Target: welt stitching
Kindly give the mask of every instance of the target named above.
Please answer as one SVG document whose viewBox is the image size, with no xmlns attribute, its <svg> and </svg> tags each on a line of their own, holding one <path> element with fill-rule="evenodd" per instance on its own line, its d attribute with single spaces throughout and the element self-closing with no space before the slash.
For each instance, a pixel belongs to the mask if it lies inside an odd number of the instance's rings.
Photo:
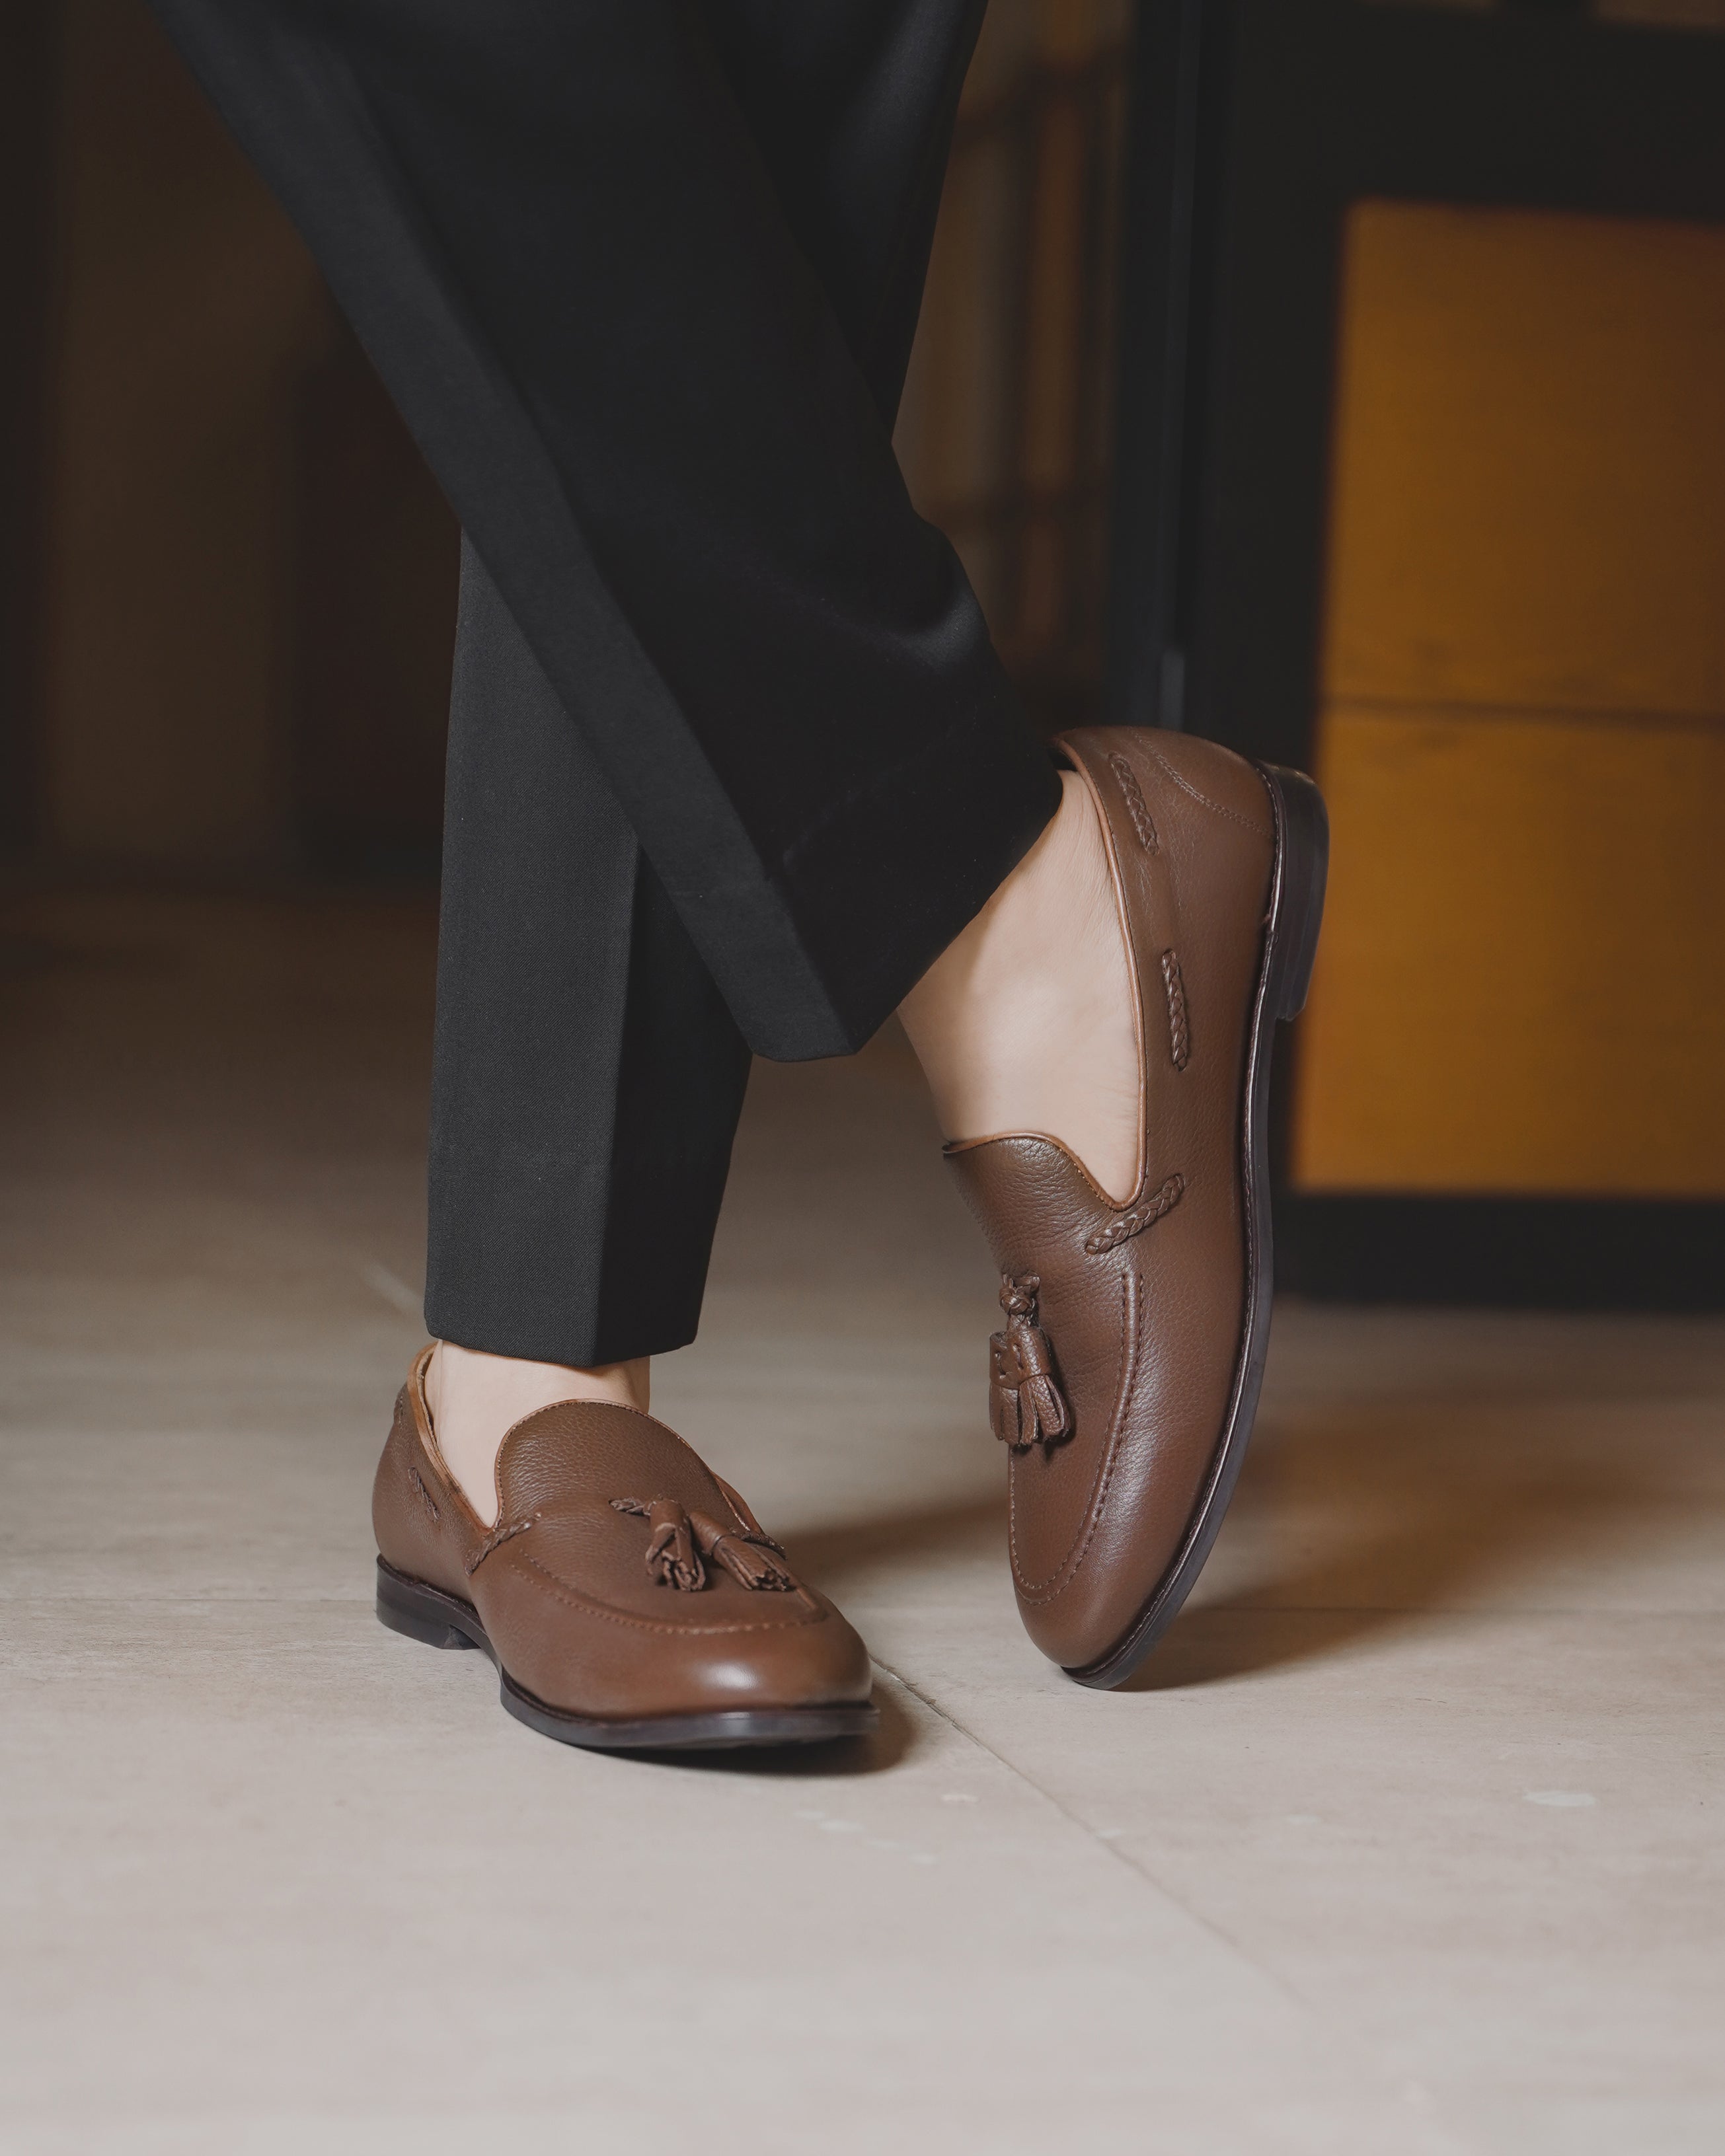
<svg viewBox="0 0 1725 2156">
<path fill-rule="evenodd" d="M 1154 760 L 1174 784 L 1196 801 L 1218 814 L 1242 825 L 1261 837 L 1273 834 L 1253 818 L 1210 798 L 1194 786 L 1163 757 L 1160 752 L 1152 748 L 1150 752 Z"/>
<path fill-rule="evenodd" d="M 1131 1288 L 1132 1322 L 1130 1352 L 1115 1413 L 1115 1425 L 1105 1472 L 1094 1501 L 1089 1526 L 1073 1564 L 1074 1574 L 1080 1569 L 1105 1512 L 1109 1489 L 1123 1448 L 1125 1422 L 1141 1357 L 1143 1327 L 1136 1306 L 1142 1284 L 1135 1273 L 1127 1276 Z"/>
<path fill-rule="evenodd" d="M 500 1525 L 489 1534 L 466 1561 L 466 1569 L 470 1578 L 486 1558 L 503 1544 L 528 1530 L 541 1516 L 537 1513 L 516 1522 Z"/>
<path fill-rule="evenodd" d="M 1190 1058 L 1190 1034 L 1189 1018 L 1182 971 L 1177 952 L 1171 947 L 1161 953 L 1161 963 L 1168 1010 L 1171 1059 L 1176 1070 L 1184 1070 Z"/>
<path fill-rule="evenodd" d="M 1135 1273 L 1122 1271 L 1123 1321 L 1126 1332 L 1126 1351 L 1107 1447 L 1091 1494 L 1088 1522 L 1079 1543 L 1070 1548 L 1055 1572 L 1039 1582 L 1025 1581 L 1020 1568 L 1016 1534 L 1016 1478 L 1009 1479 L 1009 1539 L 1014 1576 L 1027 1600 L 1038 1604 L 1053 1599 L 1080 1568 L 1101 1518 L 1120 1448 L 1121 1435 L 1140 1356 L 1142 1328 L 1137 1319 L 1135 1292 L 1141 1285 Z"/>
<path fill-rule="evenodd" d="M 572 1610 L 631 1628 L 667 1635 L 697 1635 L 709 1636 L 787 1629 L 785 1623 L 754 1622 L 723 1625 L 680 1625 L 630 1616 L 578 1596 L 531 1555 L 521 1551 L 510 1553 L 518 1570 L 528 1567 L 540 1577 L 532 1583 Z M 823 1621 L 822 1614 L 816 1608 L 812 1617 L 800 1621 Z"/>
<path fill-rule="evenodd" d="M 1142 1207 L 1136 1207 L 1117 1215 L 1106 1227 L 1087 1239 L 1084 1246 L 1088 1255 L 1104 1255 L 1159 1222 L 1169 1214 L 1183 1197 L 1186 1186 L 1184 1177 L 1177 1173 L 1167 1176 L 1153 1199 Z"/>
<path fill-rule="evenodd" d="M 1136 776 L 1128 759 L 1117 752 L 1108 755 L 1107 762 L 1116 779 L 1137 839 L 1144 850 L 1153 855 L 1160 850 L 1157 834 Z"/>
</svg>

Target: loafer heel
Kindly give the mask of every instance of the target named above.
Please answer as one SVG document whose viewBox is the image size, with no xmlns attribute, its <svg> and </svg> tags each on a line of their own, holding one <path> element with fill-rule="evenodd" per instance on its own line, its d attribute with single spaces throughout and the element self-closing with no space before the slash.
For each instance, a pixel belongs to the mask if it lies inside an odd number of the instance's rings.
<svg viewBox="0 0 1725 2156">
<path fill-rule="evenodd" d="M 1323 915 L 1329 850 L 1329 827 L 1326 805 L 1316 785 L 1303 773 L 1272 765 L 1257 767 L 1272 798 L 1277 826 L 1277 858 L 1270 916 L 1270 965 L 1267 993 L 1269 1009 L 1276 1019 L 1290 1020 L 1303 1009 L 1308 993 Z"/>
<path fill-rule="evenodd" d="M 392 1630 L 435 1648 L 461 1650 L 476 1648 L 480 1643 L 459 1628 L 448 1599 L 394 1570 L 379 1559 L 377 1570 L 376 1614 L 380 1622 Z"/>
</svg>

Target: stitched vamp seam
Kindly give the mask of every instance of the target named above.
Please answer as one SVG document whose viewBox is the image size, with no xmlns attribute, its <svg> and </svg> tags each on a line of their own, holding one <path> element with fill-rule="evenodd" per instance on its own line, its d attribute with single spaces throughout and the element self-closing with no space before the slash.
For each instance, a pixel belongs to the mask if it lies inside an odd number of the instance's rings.
<svg viewBox="0 0 1725 2156">
<path fill-rule="evenodd" d="M 1017 1464 L 1009 1471 L 1009 1548 L 1014 1582 L 1022 1599 L 1037 1606 L 1053 1600 L 1069 1586 L 1081 1568 L 1105 1509 L 1108 1490 L 1122 1449 L 1130 1402 L 1135 1387 L 1143 1329 L 1141 1317 L 1142 1281 L 1130 1268 L 1121 1272 L 1123 1347 L 1119 1384 L 1108 1438 L 1096 1470 L 1082 1524 L 1059 1567 L 1043 1581 L 1027 1582 L 1021 1568 L 1017 1532 Z"/>
<path fill-rule="evenodd" d="M 1249 830 L 1260 838 L 1274 838 L 1274 831 L 1239 810 L 1212 798 L 1186 778 L 1156 750 L 1151 749 L 1150 752 L 1153 760 L 1169 780 L 1191 799 L 1218 815 Z"/>
<path fill-rule="evenodd" d="M 669 1621 L 646 1617 L 605 1604 L 551 1570 L 525 1549 L 512 1543 L 493 1561 L 579 1613 L 633 1629 L 672 1636 L 719 1635 L 776 1630 L 824 1620 L 826 1612 L 801 1590 L 793 1596 L 770 1598 L 787 1614 L 771 1620 L 703 1622 L 697 1620 Z M 803 1614 L 789 1615 L 787 1605 L 801 1603 Z"/>
</svg>

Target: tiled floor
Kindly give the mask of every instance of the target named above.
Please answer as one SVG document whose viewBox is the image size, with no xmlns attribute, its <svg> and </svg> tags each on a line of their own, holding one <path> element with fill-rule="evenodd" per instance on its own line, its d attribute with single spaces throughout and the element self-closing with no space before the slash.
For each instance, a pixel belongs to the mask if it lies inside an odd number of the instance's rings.
<svg viewBox="0 0 1725 2156">
<path fill-rule="evenodd" d="M 586 2152 L 1146 2152 L 1150 2156 L 1714 2156 L 1725 2144 L 1725 1916 L 1720 1779 L 1725 1576 L 1725 1327 L 1709 1322 L 1280 1311 L 1259 1437 L 1228 1528 L 1192 1607 L 1127 1693 L 1083 1692 L 1041 1661 L 1016 1626 L 979 1374 L 993 1306 L 987 1265 L 940 1173 L 914 1070 L 889 1040 L 851 1065 L 757 1072 L 701 1343 L 662 1368 L 657 1403 L 749 1496 L 859 1623 L 879 1657 L 883 1736 L 872 1747 L 775 1762 L 647 1764 L 553 1747 L 503 1716 L 481 1659 L 432 1655 L 373 1620 L 366 1491 L 389 1399 L 415 1344 L 430 921 L 414 902 L 102 898 L 28 903 L 8 944 L 3 1122 L 3 1914 L 0 1914 L 0 2149 L 27 2156 L 446 2156 L 507 2146 Z"/>
</svg>

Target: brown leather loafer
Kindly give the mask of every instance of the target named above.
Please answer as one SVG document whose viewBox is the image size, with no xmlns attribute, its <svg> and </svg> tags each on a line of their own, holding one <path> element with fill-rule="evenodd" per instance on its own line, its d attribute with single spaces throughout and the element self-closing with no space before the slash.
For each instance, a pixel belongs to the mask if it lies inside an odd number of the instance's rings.
<svg viewBox="0 0 1725 2156">
<path fill-rule="evenodd" d="M 1009 1449 L 1011 1561 L 1021 1613 L 1035 1643 L 1081 1682 L 1110 1687 L 1130 1675 L 1182 1604 L 1218 1533 L 1252 1429 L 1267 1348 L 1271 1282 L 1267 1122 L 1272 1026 L 1302 1008 L 1316 944 L 1327 862 L 1327 821 L 1318 790 L 1300 774 L 1254 765 L 1217 745 L 1181 734 L 1111 727 L 1072 732 L 1059 742 L 1099 805 L 1134 985 L 1141 1070 L 1141 1132 L 1138 1186 L 1124 1204 L 1105 1195 L 1065 1147 L 1043 1135 L 1007 1135 L 947 1147 L 946 1154 L 1001 1266 L 1006 1326 L 991 1341 L 991 1421 Z"/>
<path fill-rule="evenodd" d="M 868 1656 L 858 1635 L 826 1599 L 802 1584 L 739 1496 L 674 1433 L 649 1415 L 620 1406 L 569 1400 L 537 1411 L 511 1429 L 498 1453 L 499 1522 L 493 1529 L 481 1523 L 440 1455 L 423 1390 L 428 1346 L 403 1388 L 373 1486 L 379 1619 L 391 1629 L 440 1648 L 481 1648 L 498 1667 L 505 1709 L 535 1730 L 568 1743 L 600 1748 L 708 1748 L 807 1742 L 868 1732 L 876 1725 Z"/>
</svg>

